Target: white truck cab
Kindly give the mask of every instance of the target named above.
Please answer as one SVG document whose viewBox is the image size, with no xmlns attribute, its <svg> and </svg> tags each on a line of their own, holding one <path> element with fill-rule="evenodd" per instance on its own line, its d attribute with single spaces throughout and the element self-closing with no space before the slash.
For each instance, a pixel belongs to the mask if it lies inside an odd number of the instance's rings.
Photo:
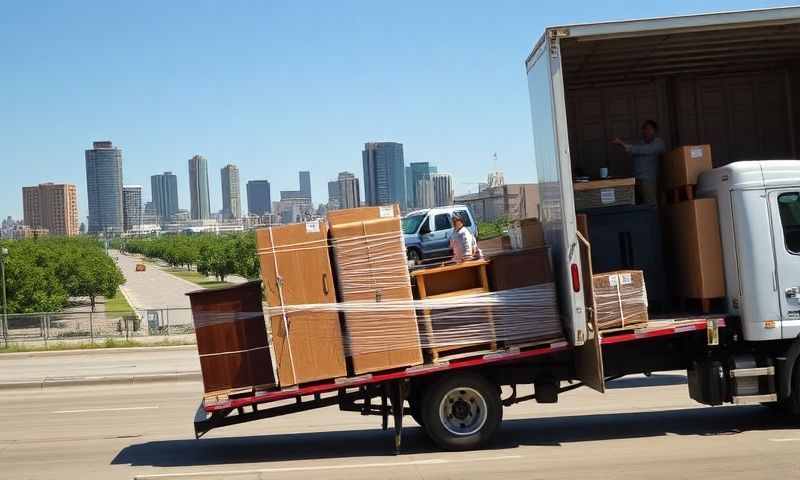
<svg viewBox="0 0 800 480">
<path fill-rule="evenodd" d="M 716 198 L 718 206 L 729 314 L 741 317 L 744 340 L 753 341 L 791 339 L 800 336 L 800 160 L 774 160 L 770 161 L 744 161 L 732 163 L 702 174 L 697 189 L 698 196 Z"/>
</svg>

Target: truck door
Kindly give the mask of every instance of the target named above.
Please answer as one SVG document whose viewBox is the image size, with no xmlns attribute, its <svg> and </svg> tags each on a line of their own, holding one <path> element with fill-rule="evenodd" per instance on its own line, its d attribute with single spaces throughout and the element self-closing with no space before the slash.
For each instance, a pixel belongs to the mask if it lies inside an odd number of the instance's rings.
<svg viewBox="0 0 800 480">
<path fill-rule="evenodd" d="M 780 305 L 781 317 L 782 338 L 794 338 L 800 335 L 800 188 L 769 191 L 768 196 L 772 220 L 774 254 L 777 292 Z"/>
<path fill-rule="evenodd" d="M 537 44 L 526 63 L 527 70 L 534 144 L 534 150 L 540 197 L 540 215 L 547 243 L 551 248 L 561 311 L 569 340 L 578 349 L 575 359 L 578 378 L 587 385 L 600 391 L 604 389 L 604 375 L 601 357 L 599 333 L 588 328 L 581 251 L 576 222 L 563 76 L 561 61 L 560 39 L 569 32 L 549 29 Z"/>
</svg>

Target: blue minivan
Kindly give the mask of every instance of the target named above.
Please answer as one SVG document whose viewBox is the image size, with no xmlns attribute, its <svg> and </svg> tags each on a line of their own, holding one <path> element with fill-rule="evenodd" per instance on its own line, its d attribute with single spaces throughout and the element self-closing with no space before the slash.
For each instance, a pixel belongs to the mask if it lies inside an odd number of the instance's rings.
<svg viewBox="0 0 800 480">
<path fill-rule="evenodd" d="M 463 218 L 465 227 L 469 229 L 477 239 L 477 224 L 472 213 L 467 206 L 463 205 L 450 206 L 419 210 L 408 213 L 402 220 L 403 233 L 409 262 L 416 264 L 424 260 L 438 259 L 446 260 L 453 256 L 449 246 L 449 241 L 453 230 L 451 220 L 452 215 L 456 214 Z"/>
</svg>

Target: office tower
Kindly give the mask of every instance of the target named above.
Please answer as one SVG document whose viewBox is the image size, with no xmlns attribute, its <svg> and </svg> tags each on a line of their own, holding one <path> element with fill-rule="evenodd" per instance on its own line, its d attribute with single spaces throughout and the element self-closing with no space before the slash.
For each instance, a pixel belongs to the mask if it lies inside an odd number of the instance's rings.
<svg viewBox="0 0 800 480">
<path fill-rule="evenodd" d="M 337 181 L 339 193 L 339 207 L 343 209 L 348 208 L 355 208 L 360 206 L 361 202 L 359 180 L 350 172 L 339 172 Z"/>
<path fill-rule="evenodd" d="M 415 186 L 415 207 L 421 209 L 434 207 L 434 199 L 433 184 L 431 178 L 419 178 Z"/>
<path fill-rule="evenodd" d="M 452 175 L 445 173 L 433 173 L 431 176 L 431 180 L 433 184 L 433 188 L 434 206 L 448 206 L 453 204 L 454 192 L 452 184 Z"/>
<path fill-rule="evenodd" d="M 161 221 L 166 221 L 179 210 L 177 182 L 177 176 L 171 172 L 164 172 L 164 173 L 151 176 L 151 196 L 156 215 L 161 218 Z"/>
<path fill-rule="evenodd" d="M 272 211 L 270 185 L 269 181 L 265 180 L 252 180 L 247 183 L 246 190 L 247 188 L 248 213 L 261 216 Z"/>
<path fill-rule="evenodd" d="M 328 210 L 335 210 L 340 208 L 340 188 L 338 180 L 328 181 Z"/>
<path fill-rule="evenodd" d="M 222 199 L 223 207 L 222 211 L 224 219 L 236 219 L 241 218 L 241 204 L 240 183 L 239 170 L 237 166 L 229 164 L 221 169 L 222 195 Z"/>
<path fill-rule="evenodd" d="M 299 171 L 299 190 L 311 201 L 312 196 L 311 191 L 310 171 Z"/>
<path fill-rule="evenodd" d="M 51 235 L 73 236 L 79 234 L 76 185 L 66 184 L 43 183 L 37 186 L 23 187 L 23 200 L 24 224 L 34 229 L 47 229 Z"/>
<path fill-rule="evenodd" d="M 425 179 L 430 179 L 432 173 L 436 172 L 436 168 L 427 162 L 411 162 L 410 164 L 406 169 L 406 176 L 407 190 L 406 192 L 408 204 L 408 208 L 426 208 L 416 202 L 417 194 L 416 189 L 420 180 Z"/>
<path fill-rule="evenodd" d="M 157 214 L 154 202 L 150 201 L 145 203 L 143 208 L 142 219 L 142 224 L 149 225 L 154 225 L 159 223 L 159 215 Z"/>
<path fill-rule="evenodd" d="M 362 152 L 362 158 L 365 188 L 365 200 L 368 205 L 384 205 L 396 203 L 400 204 L 401 208 L 405 209 L 407 205 L 406 198 L 406 187 L 403 148 L 403 144 L 392 142 L 377 142 L 373 143 L 366 143 Z"/>
<path fill-rule="evenodd" d="M 211 211 L 210 206 L 209 191 L 207 169 L 207 160 L 203 157 L 199 155 L 195 155 L 188 161 L 191 205 L 190 210 L 192 219 L 209 219 Z"/>
<path fill-rule="evenodd" d="M 142 222 L 142 186 L 138 185 L 127 185 L 123 187 L 123 228 L 126 233 L 141 226 Z"/>
<path fill-rule="evenodd" d="M 111 141 L 93 142 L 93 148 L 85 151 L 89 220 L 88 233 L 123 233 L 122 177 L 122 151 L 114 147 Z"/>
</svg>

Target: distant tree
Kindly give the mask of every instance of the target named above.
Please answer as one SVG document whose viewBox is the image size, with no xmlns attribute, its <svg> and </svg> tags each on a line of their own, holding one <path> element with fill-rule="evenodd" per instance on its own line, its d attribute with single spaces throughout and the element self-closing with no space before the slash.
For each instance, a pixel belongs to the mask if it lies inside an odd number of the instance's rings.
<svg viewBox="0 0 800 480">
<path fill-rule="evenodd" d="M 96 310 L 96 297 L 101 296 L 109 298 L 114 296 L 119 286 L 125 282 L 125 278 L 116 265 L 109 257 L 107 262 L 99 259 L 95 259 L 82 263 L 78 269 L 77 289 L 73 292 L 77 296 L 84 296 L 89 297 L 92 312 Z"/>
</svg>

